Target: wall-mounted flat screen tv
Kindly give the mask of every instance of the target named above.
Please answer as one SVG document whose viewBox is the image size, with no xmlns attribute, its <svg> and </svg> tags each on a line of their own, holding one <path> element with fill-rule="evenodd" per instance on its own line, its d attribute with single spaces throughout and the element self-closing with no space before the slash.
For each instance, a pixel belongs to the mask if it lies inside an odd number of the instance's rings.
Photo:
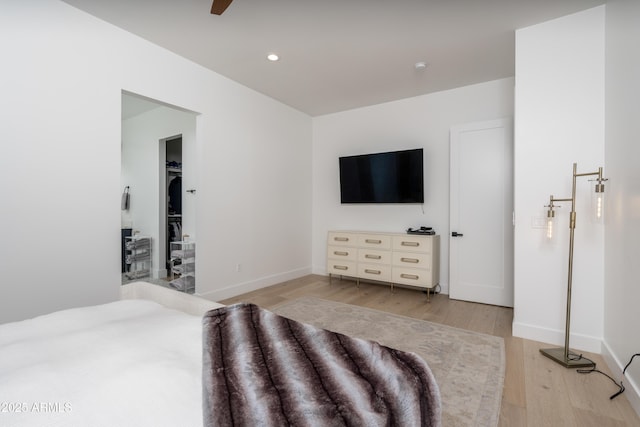
<svg viewBox="0 0 640 427">
<path fill-rule="evenodd" d="M 339 157 L 341 204 L 357 203 L 424 203 L 423 153 L 423 149 L 408 150 L 343 157 Z"/>
</svg>

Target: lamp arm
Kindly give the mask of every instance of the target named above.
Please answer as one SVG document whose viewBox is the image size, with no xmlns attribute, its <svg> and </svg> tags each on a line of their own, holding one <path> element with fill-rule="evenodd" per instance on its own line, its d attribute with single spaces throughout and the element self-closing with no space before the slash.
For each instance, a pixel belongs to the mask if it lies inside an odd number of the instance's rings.
<svg viewBox="0 0 640 427">
<path fill-rule="evenodd" d="M 574 176 L 576 177 L 587 176 L 591 176 L 598 175 L 599 179 L 602 180 L 603 180 L 602 175 L 602 167 L 599 167 L 598 171 L 594 172 L 585 173 L 581 173 L 579 174 L 574 172 Z"/>
<path fill-rule="evenodd" d="M 569 225 L 571 229 L 575 228 L 576 212 L 575 213 L 576 191 L 576 185 L 578 177 L 590 176 L 598 176 L 597 181 L 601 183 L 602 181 L 606 181 L 606 179 L 602 177 L 603 168 L 599 166 L 598 171 L 593 172 L 581 173 L 577 173 L 577 163 L 573 163 L 573 170 L 572 194 L 571 198 L 554 198 L 552 194 L 550 197 L 550 207 L 553 208 L 554 207 L 553 202 L 571 202 L 570 223 Z"/>
<path fill-rule="evenodd" d="M 551 203 L 555 202 L 559 202 L 572 201 L 574 199 L 570 198 L 555 198 L 552 196 L 551 195 L 550 202 Z"/>
</svg>

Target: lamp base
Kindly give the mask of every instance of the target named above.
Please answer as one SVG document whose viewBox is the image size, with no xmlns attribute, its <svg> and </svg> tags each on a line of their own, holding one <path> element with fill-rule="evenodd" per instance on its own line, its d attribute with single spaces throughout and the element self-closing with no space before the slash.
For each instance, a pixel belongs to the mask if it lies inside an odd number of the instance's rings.
<svg viewBox="0 0 640 427">
<path fill-rule="evenodd" d="M 569 358 L 565 358 L 565 348 L 551 348 L 549 349 L 540 349 L 540 352 L 545 356 L 551 359 L 560 364 L 566 368 L 586 368 L 595 367 L 595 364 L 591 361 L 578 355 L 569 353 Z M 575 359 L 571 358 L 571 356 L 575 356 Z"/>
</svg>

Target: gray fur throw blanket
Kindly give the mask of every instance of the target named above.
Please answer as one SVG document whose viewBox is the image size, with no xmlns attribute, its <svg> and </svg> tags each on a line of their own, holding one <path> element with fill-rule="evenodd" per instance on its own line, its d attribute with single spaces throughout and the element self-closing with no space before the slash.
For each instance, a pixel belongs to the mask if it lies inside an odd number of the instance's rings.
<svg viewBox="0 0 640 427">
<path fill-rule="evenodd" d="M 386 347 L 374 342 L 350 337 L 291 320 L 251 304 L 242 303 L 209 311 L 203 317 L 203 405 L 204 426 L 441 426 L 441 409 L 439 389 L 426 362 L 416 355 Z"/>
</svg>

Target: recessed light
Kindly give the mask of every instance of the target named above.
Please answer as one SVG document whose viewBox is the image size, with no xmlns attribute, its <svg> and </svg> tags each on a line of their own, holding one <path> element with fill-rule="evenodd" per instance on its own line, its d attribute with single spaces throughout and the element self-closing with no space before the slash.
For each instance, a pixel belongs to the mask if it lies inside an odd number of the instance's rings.
<svg viewBox="0 0 640 427">
<path fill-rule="evenodd" d="M 267 57 L 268 60 L 274 62 L 279 60 L 279 56 L 277 54 L 271 53 L 272 54 L 268 54 Z"/>
<path fill-rule="evenodd" d="M 415 63 L 415 65 L 414 66 L 416 70 L 422 70 L 426 69 L 427 65 L 427 63 L 423 61 L 422 61 Z"/>
</svg>

